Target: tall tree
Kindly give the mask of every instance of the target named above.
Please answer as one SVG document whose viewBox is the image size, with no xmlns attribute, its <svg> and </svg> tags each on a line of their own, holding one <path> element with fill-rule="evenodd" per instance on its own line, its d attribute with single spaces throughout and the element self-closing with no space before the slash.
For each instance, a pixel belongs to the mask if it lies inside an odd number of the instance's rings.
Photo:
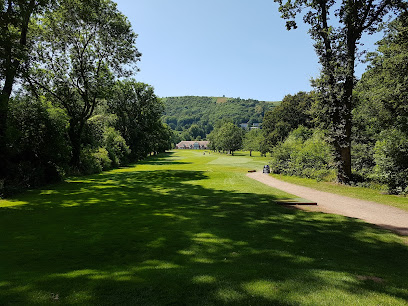
<svg viewBox="0 0 408 306">
<path fill-rule="evenodd" d="M 311 127 L 312 123 L 312 117 L 308 114 L 316 94 L 312 92 L 308 93 L 304 92 L 299 92 L 294 95 L 286 95 L 278 106 L 267 112 L 263 120 L 262 128 L 265 138 L 265 144 L 271 153 L 273 147 L 286 138 L 291 131 L 295 129 L 300 125 L 307 127 Z"/>
<path fill-rule="evenodd" d="M 250 152 L 250 156 L 252 156 L 252 151 L 261 151 L 261 145 L 264 141 L 262 130 L 258 129 L 253 129 L 246 133 L 243 139 L 243 149 L 248 151 Z"/>
<path fill-rule="evenodd" d="M 9 109 L 9 102 L 15 80 L 20 73 L 22 65 L 27 59 L 29 41 L 28 40 L 28 33 L 30 21 L 34 15 L 44 9 L 49 2 L 48 0 L 21 0 L 17 1 L 7 0 L 0 0 L 1 11 L 0 12 L 0 84 L 1 88 L 0 97 L 0 177 L 4 173 L 5 167 L 4 163 L 6 159 L 4 155 L 5 153 L 6 143 L 5 134 L 6 136 L 7 121 Z"/>
<path fill-rule="evenodd" d="M 136 160 L 141 159 L 151 152 L 158 152 L 161 147 L 161 143 L 168 143 L 162 139 L 169 132 L 163 125 L 160 119 L 163 113 L 164 109 L 163 105 L 159 98 L 155 95 L 153 87 L 143 83 L 137 82 L 133 80 L 126 80 L 116 82 L 113 92 L 112 98 L 108 102 L 110 111 L 114 113 L 117 117 L 115 127 L 125 139 L 131 150 L 131 159 Z"/>
<path fill-rule="evenodd" d="M 51 11 L 42 16 L 37 30 L 38 40 L 35 55 L 36 64 L 33 68 L 30 82 L 35 88 L 39 88 L 59 105 L 65 109 L 70 119 L 69 124 L 69 137 L 72 148 L 71 166 L 78 167 L 80 163 L 81 139 L 86 122 L 92 115 L 97 104 L 108 97 L 115 78 L 129 75 L 135 69 L 135 64 L 141 55 L 135 47 L 136 34 L 132 31 L 131 26 L 126 17 L 117 10 L 116 4 L 109 0 L 64 0 Z"/>
<path fill-rule="evenodd" d="M 353 106 L 352 95 L 355 82 L 355 65 L 358 48 L 363 33 L 373 33 L 386 15 L 392 10 L 408 7 L 406 1 L 402 0 L 344 0 L 337 2 L 333 0 L 297 0 L 293 2 L 289 0 L 273 0 L 279 3 L 279 9 L 283 18 L 287 20 L 286 25 L 288 30 L 297 28 L 295 17 L 303 11 L 303 21 L 311 26 L 309 32 L 315 41 L 315 49 L 322 67 L 322 74 L 320 80 L 316 83 L 319 89 L 322 100 L 327 104 L 332 126 L 332 141 L 335 148 L 335 157 L 337 168 L 337 180 L 342 183 L 348 183 L 351 178 L 351 142 L 352 120 L 351 114 Z M 333 20 L 333 24 L 329 23 Z"/>
<path fill-rule="evenodd" d="M 218 134 L 217 138 L 219 142 L 219 145 L 222 150 L 227 151 L 228 151 L 232 156 L 234 151 L 239 150 L 242 146 L 243 132 L 241 128 L 230 122 L 227 122 L 220 127 L 217 133 Z"/>
</svg>

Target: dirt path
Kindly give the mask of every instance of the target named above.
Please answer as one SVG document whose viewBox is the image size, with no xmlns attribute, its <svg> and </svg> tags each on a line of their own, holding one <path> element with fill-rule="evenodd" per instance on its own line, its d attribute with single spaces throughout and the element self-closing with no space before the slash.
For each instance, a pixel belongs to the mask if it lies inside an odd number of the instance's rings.
<svg viewBox="0 0 408 306">
<path fill-rule="evenodd" d="M 282 190 L 286 192 L 311 201 L 317 202 L 318 205 L 304 206 L 299 205 L 296 207 L 306 210 L 313 211 L 317 211 L 337 214 L 349 217 L 361 219 L 365 221 L 391 230 L 401 235 L 408 236 L 408 212 L 394 207 L 388 206 L 373 202 L 351 198 L 326 192 L 319 191 L 309 188 L 281 181 L 261 172 L 256 172 L 252 173 L 248 173 L 247 176 L 272 187 Z"/>
</svg>

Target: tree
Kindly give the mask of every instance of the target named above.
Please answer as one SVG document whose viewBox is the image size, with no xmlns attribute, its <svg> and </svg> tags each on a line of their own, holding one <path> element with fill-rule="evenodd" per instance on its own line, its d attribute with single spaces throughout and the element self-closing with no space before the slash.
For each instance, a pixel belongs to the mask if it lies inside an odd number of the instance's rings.
<svg viewBox="0 0 408 306">
<path fill-rule="evenodd" d="M 135 46 L 135 40 L 137 36 L 132 30 L 129 22 L 116 8 L 116 4 L 109 0 L 63 0 L 57 7 L 41 16 L 38 23 L 37 32 L 37 46 L 33 57 L 37 63 L 33 67 L 29 81 L 35 87 L 51 98 L 66 111 L 69 117 L 69 137 L 72 149 L 71 165 L 75 168 L 79 168 L 83 129 L 87 121 L 92 115 L 98 103 L 109 97 L 110 88 L 113 86 L 115 78 L 128 75 L 133 71 L 135 63 L 139 60 L 140 55 Z"/>
<path fill-rule="evenodd" d="M 137 82 L 133 80 L 116 81 L 112 96 L 108 103 L 110 111 L 117 115 L 116 128 L 124 138 L 129 146 L 131 151 L 131 160 L 137 160 L 146 157 L 149 153 L 163 151 L 161 142 L 165 143 L 166 149 L 169 149 L 168 145 L 168 140 L 164 140 L 167 136 L 170 139 L 168 128 L 164 126 L 160 119 L 164 110 L 163 104 L 160 100 L 154 93 L 154 88 L 146 84 Z"/>
<path fill-rule="evenodd" d="M 20 74 L 22 65 L 27 59 L 29 43 L 28 36 L 30 21 L 34 15 L 42 11 L 50 1 L 44 0 L 40 1 L 32 0 L 9 1 L 1 0 L 0 25 L 0 84 L 1 88 L 0 97 L 0 177 L 4 175 L 5 167 L 4 163 L 6 159 L 5 155 L 6 149 L 6 133 L 9 109 L 9 102 L 15 80 Z"/>
<path fill-rule="evenodd" d="M 295 129 L 300 125 L 311 127 L 312 123 L 311 124 L 312 119 L 309 113 L 312 103 L 315 97 L 314 93 L 300 92 L 294 95 L 286 95 L 280 104 L 272 110 L 266 113 L 262 124 L 266 145 L 271 153 L 273 147 L 286 138 L 291 131 Z"/>
<path fill-rule="evenodd" d="M 350 0 L 343 0 L 340 4 L 334 1 L 320 0 L 307 1 L 303 0 L 292 1 L 274 0 L 280 4 L 279 9 L 283 18 L 287 20 L 286 25 L 288 30 L 297 28 L 295 17 L 303 11 L 306 11 L 303 17 L 303 21 L 310 25 L 310 33 L 315 42 L 315 49 L 322 67 L 321 78 L 314 84 L 318 87 L 321 99 L 328 105 L 328 114 L 331 120 L 332 128 L 331 136 L 335 151 L 335 157 L 337 168 L 337 180 L 342 183 L 348 183 L 351 178 L 351 155 L 352 111 L 353 107 L 352 96 L 355 83 L 354 68 L 359 44 L 363 33 L 373 33 L 386 15 L 393 9 L 408 7 L 404 0 L 360 0 L 356 1 Z M 331 16 L 337 17 L 338 26 L 330 25 Z"/>
<path fill-rule="evenodd" d="M 246 133 L 243 139 L 243 149 L 248 151 L 250 152 L 250 156 L 252 156 L 252 151 L 261 151 L 261 145 L 263 141 L 263 136 L 262 131 L 258 129 L 254 129 Z"/>
<path fill-rule="evenodd" d="M 406 142 L 408 136 L 408 14 L 403 14 L 387 26 L 385 37 L 377 43 L 377 51 L 368 55 L 369 66 L 355 88 L 356 106 L 353 112 L 354 135 L 353 142 L 355 147 L 353 157 L 353 168 L 366 177 L 373 178 L 387 185 L 390 193 L 406 193 L 408 184 L 407 174 L 408 170 L 408 154 Z"/>
<path fill-rule="evenodd" d="M 230 123 L 226 123 L 220 127 L 217 134 L 218 134 L 218 138 L 219 146 L 222 150 L 227 151 L 233 156 L 233 152 L 241 148 L 242 146 L 242 129 L 238 127 L 232 123 L 228 122 Z"/>
<path fill-rule="evenodd" d="M 392 127 L 396 127 L 408 134 L 408 26 L 408 12 L 392 22 L 387 29 L 387 33 L 384 38 L 377 43 L 378 47 L 376 52 L 369 54 L 368 58 L 369 66 L 356 88 L 356 94 L 358 98 L 357 111 L 357 117 L 362 120 L 371 118 L 374 124 L 377 123 L 376 132 L 379 133 L 385 128 Z"/>
</svg>

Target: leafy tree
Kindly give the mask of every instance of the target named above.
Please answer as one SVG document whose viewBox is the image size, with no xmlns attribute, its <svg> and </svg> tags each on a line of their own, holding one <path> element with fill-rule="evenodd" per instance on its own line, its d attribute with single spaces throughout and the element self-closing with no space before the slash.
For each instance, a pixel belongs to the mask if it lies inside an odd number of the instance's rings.
<svg viewBox="0 0 408 306">
<path fill-rule="evenodd" d="M 315 97 L 314 93 L 300 92 L 294 95 L 289 95 L 285 96 L 280 104 L 271 111 L 266 112 L 262 127 L 265 138 L 266 145 L 271 152 L 274 146 L 285 139 L 291 131 L 295 129 L 300 125 L 308 127 L 312 127 L 312 119 L 310 115 L 310 109 Z"/>
<path fill-rule="evenodd" d="M 366 72 L 358 83 L 355 91 L 356 107 L 353 111 L 354 134 L 353 167 L 360 174 L 369 179 L 374 179 L 386 184 L 392 193 L 404 192 L 407 187 L 406 173 L 408 165 L 404 161 L 408 159 L 405 143 L 408 136 L 408 78 L 408 15 L 404 14 L 389 24 L 384 38 L 377 43 L 377 51 L 368 55 L 369 66 Z"/>
<path fill-rule="evenodd" d="M 66 111 L 69 117 L 69 129 L 68 133 L 72 149 L 71 165 L 77 168 L 80 163 L 80 154 L 84 127 L 98 104 L 109 96 L 109 91 L 113 84 L 115 77 L 126 76 L 131 72 L 131 68 L 139 58 L 140 54 L 134 45 L 136 37 L 127 18 L 116 9 L 116 4 L 109 0 L 64 0 L 51 11 L 47 12 L 41 16 L 37 30 L 37 45 L 34 56 L 36 63 L 33 67 L 30 82 L 51 98 Z"/>
<path fill-rule="evenodd" d="M 167 126 L 164 126 L 160 119 L 163 112 L 163 105 L 159 98 L 154 93 L 153 87 L 143 83 L 139 83 L 133 80 L 117 81 L 113 91 L 112 97 L 108 102 L 110 111 L 117 115 L 117 120 L 115 124 L 116 128 L 124 138 L 131 151 L 130 155 L 132 160 L 138 160 L 146 157 L 149 153 L 163 151 L 162 146 L 167 149 L 171 148 L 171 144 L 168 146 L 171 136 Z"/>
<path fill-rule="evenodd" d="M 408 13 L 402 16 L 391 23 L 388 28 L 385 37 L 377 43 L 378 47 L 376 52 L 369 54 L 368 58 L 369 66 L 356 88 L 356 95 L 358 99 L 357 108 L 354 115 L 362 123 L 358 130 L 372 128 L 371 137 L 381 132 L 384 128 L 389 127 L 398 128 L 408 134 L 408 42 Z"/>
<path fill-rule="evenodd" d="M 10 106 L 8 136 L 8 144 L 10 147 L 8 158 L 8 172 L 3 184 L 0 184 L 0 194 L 9 194 L 22 189 L 35 187 L 39 185 L 56 181 L 62 177 L 67 167 L 66 161 L 69 156 L 69 143 L 67 143 L 66 138 L 68 119 L 62 110 L 54 106 L 44 98 L 37 100 L 29 96 L 18 95 L 10 99 Z"/>
<path fill-rule="evenodd" d="M 250 156 L 252 156 L 252 151 L 261 151 L 261 144 L 263 143 L 264 139 L 262 131 L 258 129 L 253 129 L 246 133 L 243 139 L 243 149 L 250 152 Z"/>
<path fill-rule="evenodd" d="M 243 134 L 242 129 L 238 127 L 232 123 L 226 123 L 220 127 L 217 133 L 217 141 L 219 142 L 219 146 L 222 150 L 227 151 L 228 151 L 232 156 L 234 151 L 239 150 L 242 146 L 242 141 L 243 137 L 242 132 Z"/>
<path fill-rule="evenodd" d="M 48 6 L 49 1 L 45 0 L 23 0 L 17 1 L 7 0 L 9 1 L 1 0 L 0 3 L 1 8 L 0 19 L 0 84 L 1 88 L 0 97 L 0 177 L 4 175 L 6 170 L 6 155 L 6 133 L 9 109 L 9 102 L 15 80 L 21 73 L 23 65 L 27 60 L 30 42 L 28 38 L 30 21 L 35 14 L 39 13 Z"/>
<path fill-rule="evenodd" d="M 303 0 L 293 1 L 275 0 L 280 5 L 279 9 L 283 18 L 287 19 L 286 26 L 288 30 L 297 28 L 295 17 L 304 10 L 303 21 L 310 25 L 310 33 L 315 42 L 315 49 L 322 67 L 321 78 L 314 83 L 319 90 L 320 97 L 328 106 L 328 112 L 332 125 L 332 142 L 335 148 L 335 158 L 337 166 L 337 181 L 348 184 L 351 178 L 351 143 L 352 121 L 351 113 L 353 108 L 352 95 L 355 82 L 354 71 L 358 45 L 363 33 L 371 33 L 375 31 L 385 15 L 398 7 L 406 7 L 407 3 L 402 0 L 383 0 L 375 1 L 371 0 L 359 1 L 344 0 L 339 3 L 334 1 L 315 0 L 309 1 Z M 328 23 L 333 20 L 333 24 Z"/>
</svg>

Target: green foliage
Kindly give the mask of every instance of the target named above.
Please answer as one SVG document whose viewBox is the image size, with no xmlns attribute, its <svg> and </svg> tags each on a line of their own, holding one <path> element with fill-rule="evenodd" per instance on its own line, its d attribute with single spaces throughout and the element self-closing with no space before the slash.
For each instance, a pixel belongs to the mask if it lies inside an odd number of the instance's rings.
<svg viewBox="0 0 408 306">
<path fill-rule="evenodd" d="M 262 127 L 265 136 L 266 146 L 271 151 L 274 146 L 285 139 L 291 131 L 295 129 L 300 125 L 308 127 L 312 127 L 312 118 L 310 114 L 310 109 L 314 99 L 314 93 L 300 92 L 294 95 L 289 95 L 285 96 L 281 103 L 271 111 L 266 112 Z"/>
<path fill-rule="evenodd" d="M 408 136 L 408 110 L 406 101 L 408 97 L 408 83 L 407 79 L 408 67 L 408 15 L 402 15 L 390 24 L 383 39 L 379 41 L 377 51 L 368 55 L 369 66 L 366 72 L 358 83 L 355 92 L 356 106 L 353 112 L 354 134 L 353 166 L 359 174 L 366 178 L 386 184 L 391 193 L 406 193 L 407 184 L 405 179 L 408 166 L 405 161 L 405 146 L 403 142 Z"/>
<path fill-rule="evenodd" d="M 231 155 L 235 151 L 240 149 L 242 147 L 243 135 L 243 130 L 231 122 L 227 122 L 220 127 L 215 129 L 210 133 L 209 138 L 210 142 L 210 146 L 213 150 L 224 151 L 228 151 Z"/>
<path fill-rule="evenodd" d="M 111 126 L 104 131 L 103 135 L 105 148 L 108 153 L 109 158 L 112 162 L 112 166 L 116 167 L 126 163 L 128 155 L 130 154 L 130 150 L 124 138 L 120 134 L 120 133 Z"/>
<path fill-rule="evenodd" d="M 45 99 L 41 99 L 37 101 L 27 96 L 17 96 L 11 100 L 7 138 L 8 147 L 7 152 L 10 161 L 7 165 L 7 175 L 3 184 L 3 192 L 0 187 L 0 194 L 12 193 L 22 189 L 34 187 L 47 183 L 58 181 L 64 173 L 67 168 L 67 161 L 69 158 L 69 146 L 65 137 L 68 123 L 65 114 L 59 109 L 54 107 Z"/>
<path fill-rule="evenodd" d="M 378 123 L 370 122 L 370 126 L 375 126 L 374 132 L 382 131 L 386 127 L 394 127 L 408 133 L 408 60 L 408 13 L 393 21 L 389 26 L 384 38 L 377 43 L 378 47 L 377 51 L 368 55 L 369 68 L 362 78 L 358 85 L 357 92 L 357 96 L 366 106 L 362 105 L 368 113 L 365 115 L 373 121 L 373 116 Z M 365 114 L 360 110 L 360 117 Z"/>
<path fill-rule="evenodd" d="M 82 146 L 83 129 L 87 119 L 91 117 L 98 104 L 109 97 L 110 90 L 114 83 L 115 78 L 127 76 L 135 69 L 131 69 L 138 60 L 140 55 L 135 46 L 136 34 L 132 31 L 131 26 L 126 17 L 117 10 L 115 3 L 109 0 L 94 1 L 90 0 L 63 0 L 51 10 L 44 13 L 37 22 L 35 29 L 37 43 L 33 56 L 35 60 L 30 75 L 30 83 L 36 86 L 35 91 L 41 91 L 61 107 L 65 109 L 70 119 L 69 137 L 71 142 L 72 152 L 71 166 L 76 167 L 80 164 L 79 152 Z"/>
<path fill-rule="evenodd" d="M 272 172 L 311 178 L 321 180 L 329 177 L 332 178 L 334 171 L 333 150 L 327 142 L 324 132 L 320 130 L 311 130 L 301 126 L 289 134 L 285 141 L 275 146 L 271 154 L 271 160 L 270 164 Z"/>
<path fill-rule="evenodd" d="M 159 98 L 156 96 L 152 87 L 146 84 L 137 82 L 134 80 L 117 81 L 114 87 L 112 97 L 109 101 L 109 110 L 117 116 L 115 126 L 125 140 L 130 149 L 130 157 L 132 161 L 143 159 L 152 152 L 160 152 L 171 148 L 171 133 L 163 124 L 160 119 L 163 112 L 163 105 Z"/>
<path fill-rule="evenodd" d="M 10 98 L 13 93 L 13 87 L 16 81 L 22 77 L 27 71 L 29 55 L 31 48 L 34 44 L 30 37 L 29 26 L 34 16 L 41 13 L 48 5 L 50 1 L 46 0 L 21 0 L 17 1 L 13 0 L 0 0 L 0 86 L 0 186 L 0 190 L 4 184 L 5 177 L 10 177 L 9 166 L 8 164 L 12 162 L 11 157 L 7 155 L 8 147 L 13 145 L 8 143 L 7 130 L 9 127 Z"/>
<path fill-rule="evenodd" d="M 349 183 L 352 178 L 351 161 L 352 121 L 351 113 L 354 107 L 352 100 L 353 91 L 355 83 L 355 65 L 361 38 L 364 33 L 373 34 L 381 25 L 384 17 L 399 10 L 407 13 L 408 3 L 404 0 L 390 1 L 386 0 L 374 1 L 320 1 L 314 0 L 310 1 L 302 0 L 298 1 L 284 0 L 275 0 L 279 5 L 279 10 L 282 18 L 286 19 L 286 26 L 288 30 L 297 28 L 297 16 L 303 14 L 303 21 L 309 25 L 309 33 L 315 42 L 314 46 L 322 68 L 320 78 L 314 82 L 321 103 L 325 105 L 326 114 L 330 124 L 330 140 L 334 147 L 334 157 L 336 161 L 337 173 L 337 180 L 342 183 Z"/>
<path fill-rule="evenodd" d="M 408 194 L 408 136 L 397 129 L 384 130 L 379 136 L 379 140 L 376 142 L 374 150 L 374 157 L 376 165 L 376 173 L 381 182 L 386 183 L 391 193 L 401 193 Z"/>
<path fill-rule="evenodd" d="M 93 150 L 88 148 L 81 151 L 81 173 L 86 174 L 90 174 L 99 173 L 105 170 L 110 169 L 112 161 L 109 158 L 108 151 L 104 148 L 100 148 Z"/>
<path fill-rule="evenodd" d="M 272 109 L 276 104 L 271 102 L 267 102 L 250 99 L 230 98 L 219 99 L 212 97 L 182 96 L 184 97 L 172 97 L 164 98 L 165 112 L 162 120 L 169 125 L 172 129 L 180 132 L 182 136 L 183 140 L 194 140 L 198 135 L 204 139 L 213 129 L 218 121 L 227 120 L 236 124 L 245 123 L 249 122 L 250 124 L 258 122 L 261 123 L 264 115 L 268 110 Z M 192 135 L 189 130 L 192 125 L 196 125 L 200 130 L 198 134 Z"/>
<path fill-rule="evenodd" d="M 243 142 L 243 150 L 250 151 L 250 155 L 252 155 L 252 151 L 261 151 L 261 146 L 264 141 L 264 137 L 262 131 L 258 129 L 253 129 L 248 132 L 244 135 Z"/>
</svg>

